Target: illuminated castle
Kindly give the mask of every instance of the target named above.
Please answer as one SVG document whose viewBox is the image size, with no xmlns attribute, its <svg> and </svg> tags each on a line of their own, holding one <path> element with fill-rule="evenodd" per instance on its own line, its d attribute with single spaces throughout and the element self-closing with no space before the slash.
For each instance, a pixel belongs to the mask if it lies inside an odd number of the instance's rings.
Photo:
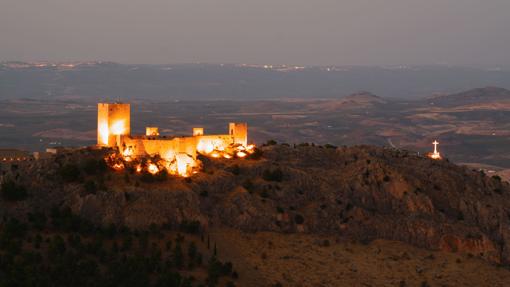
<svg viewBox="0 0 510 287">
<path fill-rule="evenodd" d="M 187 176 L 198 165 L 197 152 L 212 157 L 219 157 L 230 158 L 234 156 L 243 157 L 252 151 L 253 147 L 248 145 L 246 123 L 229 123 L 229 134 L 205 135 L 202 127 L 193 128 L 192 135 L 183 137 L 173 136 L 160 136 L 158 127 L 146 127 L 146 135 L 131 135 L 130 122 L 130 104 L 120 103 L 98 103 L 98 133 L 97 142 L 98 146 L 105 147 L 117 148 L 123 159 L 128 162 L 139 158 L 159 156 L 164 163 L 159 163 L 159 168 L 148 166 L 148 170 L 158 172 L 163 167 L 171 173 Z"/>
</svg>

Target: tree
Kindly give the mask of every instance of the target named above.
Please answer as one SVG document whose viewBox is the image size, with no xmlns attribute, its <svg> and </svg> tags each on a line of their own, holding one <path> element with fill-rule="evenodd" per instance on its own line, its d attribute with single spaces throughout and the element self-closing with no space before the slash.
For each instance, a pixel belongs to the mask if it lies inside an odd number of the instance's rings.
<svg viewBox="0 0 510 287">
<path fill-rule="evenodd" d="M 247 156 L 247 159 L 253 160 L 257 160 L 261 158 L 262 158 L 263 154 L 262 150 L 258 149 L 259 148 L 254 148 L 253 152 Z"/>
<path fill-rule="evenodd" d="M 192 241 L 191 241 L 188 246 L 187 254 L 188 256 L 188 265 L 189 269 L 193 269 L 194 265 L 195 266 L 197 254 L 197 248 L 196 244 Z"/>
<path fill-rule="evenodd" d="M 26 199 L 27 195 L 26 189 L 22 186 L 17 184 L 17 183 L 10 179 L 6 179 L 1 185 L 1 193 L 3 198 L 8 201 L 20 201 Z"/>
<path fill-rule="evenodd" d="M 91 175 L 99 174 L 103 173 L 107 170 L 107 166 L 105 161 L 102 159 L 89 158 L 84 161 L 81 165 L 81 167 L 86 174 Z"/>
<path fill-rule="evenodd" d="M 222 263 L 217 260 L 216 256 L 212 256 L 209 261 L 208 267 L 208 271 L 207 284 L 210 287 L 216 286 L 218 282 L 218 280 L 222 272 Z"/>
<path fill-rule="evenodd" d="M 269 169 L 264 170 L 263 174 L 262 175 L 263 179 L 267 181 L 274 181 L 278 182 L 282 181 L 283 177 L 283 173 L 281 169 L 279 168 L 277 168 L 273 170 Z"/>
<path fill-rule="evenodd" d="M 67 164 L 60 168 L 58 172 L 64 181 L 69 182 L 75 182 L 79 180 L 81 175 L 81 174 L 80 170 L 76 164 Z"/>
<path fill-rule="evenodd" d="M 303 224 L 304 222 L 304 217 L 302 215 L 298 214 L 296 214 L 294 220 L 295 218 L 295 223 L 298 224 Z"/>
<path fill-rule="evenodd" d="M 184 266 L 184 262 L 183 253 L 180 242 L 178 241 L 177 240 L 173 253 L 173 260 L 174 264 L 177 268 L 181 268 Z"/>
<path fill-rule="evenodd" d="M 196 244 L 192 241 L 191 241 L 188 246 L 188 257 L 189 257 L 191 261 L 191 259 L 195 259 L 195 258 L 197 254 L 197 248 Z"/>
<path fill-rule="evenodd" d="M 84 185 L 85 190 L 90 193 L 95 193 L 97 191 L 97 187 L 94 181 L 90 180 L 87 180 Z"/>
</svg>

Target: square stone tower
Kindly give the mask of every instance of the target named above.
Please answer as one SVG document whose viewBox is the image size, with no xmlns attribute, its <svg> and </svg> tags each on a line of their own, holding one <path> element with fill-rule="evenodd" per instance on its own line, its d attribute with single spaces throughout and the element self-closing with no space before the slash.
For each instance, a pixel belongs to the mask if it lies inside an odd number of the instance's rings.
<svg viewBox="0 0 510 287">
<path fill-rule="evenodd" d="M 200 127 L 194 127 L 193 130 L 193 136 L 203 136 L 204 134 L 204 128 Z"/>
<path fill-rule="evenodd" d="M 157 136 L 161 135 L 159 133 L 159 128 L 157 127 L 146 127 L 146 136 Z"/>
<path fill-rule="evenodd" d="M 124 135 L 130 135 L 130 104 L 120 103 L 98 103 L 98 118 L 97 141 L 98 146 L 111 147 L 116 146 L 117 141 L 117 137 Z"/>
<path fill-rule="evenodd" d="M 232 136 L 234 145 L 235 144 L 239 144 L 246 147 L 248 143 L 248 128 L 247 123 L 229 123 L 229 132 L 230 136 Z"/>
</svg>

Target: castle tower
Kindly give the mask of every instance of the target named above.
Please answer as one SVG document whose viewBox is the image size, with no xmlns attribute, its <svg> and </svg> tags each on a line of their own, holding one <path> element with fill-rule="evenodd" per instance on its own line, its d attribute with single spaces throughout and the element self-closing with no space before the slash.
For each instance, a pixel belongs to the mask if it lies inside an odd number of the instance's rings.
<svg viewBox="0 0 510 287">
<path fill-rule="evenodd" d="M 97 140 L 98 146 L 108 147 L 112 147 L 116 146 L 117 138 L 119 136 L 126 135 L 130 135 L 130 104 L 118 103 L 98 103 L 98 117 Z"/>
<path fill-rule="evenodd" d="M 248 130 L 247 123 L 229 123 L 229 132 L 230 136 L 232 136 L 234 144 L 238 144 L 246 147 L 248 144 Z"/>
<path fill-rule="evenodd" d="M 157 136 L 161 135 L 159 133 L 159 128 L 157 127 L 146 127 L 146 136 Z"/>
<path fill-rule="evenodd" d="M 203 136 L 204 134 L 204 128 L 200 127 L 194 127 L 193 130 L 193 136 Z"/>
</svg>

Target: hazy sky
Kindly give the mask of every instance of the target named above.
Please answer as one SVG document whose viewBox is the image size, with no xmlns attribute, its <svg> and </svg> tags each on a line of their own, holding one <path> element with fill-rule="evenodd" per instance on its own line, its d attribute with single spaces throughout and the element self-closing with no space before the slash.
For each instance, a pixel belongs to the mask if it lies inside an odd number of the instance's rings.
<svg viewBox="0 0 510 287">
<path fill-rule="evenodd" d="M 510 65 L 510 0 L 255 0 L 0 0 L 0 61 L 15 60 L 104 60 L 125 63 L 187 63 L 192 62 L 281 64 L 360 65 L 435 64 L 498 66 Z"/>
</svg>

